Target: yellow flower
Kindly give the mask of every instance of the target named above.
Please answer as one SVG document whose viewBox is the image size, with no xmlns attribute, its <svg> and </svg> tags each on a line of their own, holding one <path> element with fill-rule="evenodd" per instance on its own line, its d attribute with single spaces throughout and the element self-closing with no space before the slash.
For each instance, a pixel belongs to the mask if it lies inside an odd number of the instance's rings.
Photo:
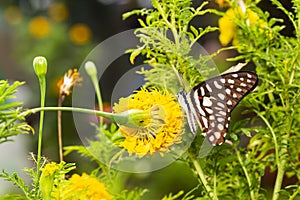
<svg viewBox="0 0 300 200">
<path fill-rule="evenodd" d="M 116 113 L 122 113 L 131 110 L 138 110 L 149 111 L 149 119 L 142 118 L 141 125 L 140 127 L 132 127 L 120 126 L 120 132 L 126 139 L 118 144 L 125 148 L 130 154 L 134 153 L 141 157 L 147 154 L 151 154 L 155 152 L 160 152 L 162 156 L 164 152 L 168 152 L 171 145 L 181 142 L 181 137 L 183 122 L 183 117 L 180 106 L 177 102 L 174 96 L 166 92 L 163 94 L 155 89 L 146 90 L 145 88 L 128 97 L 120 99 L 118 104 L 115 104 L 113 108 Z"/>
<path fill-rule="evenodd" d="M 67 73 L 61 78 L 57 84 L 57 85 L 59 89 L 59 94 L 62 96 L 68 96 L 71 92 L 72 89 L 74 85 L 78 85 L 82 80 L 82 79 L 79 75 L 79 71 L 78 73 L 77 69 L 71 70 L 73 69 L 69 69 Z"/>
<path fill-rule="evenodd" d="M 23 18 L 23 15 L 19 7 L 15 6 L 9 6 L 4 12 L 4 18 L 9 24 L 14 25 L 20 24 Z"/>
<path fill-rule="evenodd" d="M 78 45 L 83 45 L 87 43 L 91 38 L 92 33 L 89 27 L 85 24 L 76 24 L 72 26 L 69 33 L 71 41 Z"/>
<path fill-rule="evenodd" d="M 228 45 L 231 40 L 235 40 L 236 28 L 236 27 L 233 22 L 233 20 L 235 16 L 234 10 L 232 9 L 228 9 L 223 17 L 219 19 L 219 30 L 220 32 L 219 39 L 222 45 Z"/>
<path fill-rule="evenodd" d="M 227 7 L 229 5 L 228 2 L 227 2 L 224 0 L 215 0 L 215 2 L 220 6 L 218 7 L 224 8 L 222 7 Z"/>
<path fill-rule="evenodd" d="M 49 19 L 43 16 L 39 16 L 34 18 L 29 22 L 29 31 L 33 36 L 37 38 L 41 38 L 45 37 L 49 34 L 50 28 L 50 24 Z"/>
<path fill-rule="evenodd" d="M 54 3 L 49 7 L 48 12 L 50 17 L 55 21 L 60 22 L 64 20 L 68 17 L 69 14 L 67 9 L 65 5 L 63 3 L 59 2 L 56 2 Z"/>
<path fill-rule="evenodd" d="M 267 26 L 267 23 L 261 20 L 256 13 L 249 9 L 246 9 L 246 14 L 244 13 L 240 7 L 239 6 L 238 11 L 234 10 L 231 8 L 226 11 L 224 16 L 220 18 L 218 22 L 219 26 L 220 36 L 219 34 L 219 39 L 222 45 L 226 46 L 227 45 L 232 41 L 233 45 L 236 45 L 238 41 L 236 37 L 237 35 L 237 29 L 235 23 L 240 17 L 243 19 L 245 18 L 245 15 L 247 15 L 247 23 L 250 25 L 259 25 L 259 27 L 262 27 Z"/>
<path fill-rule="evenodd" d="M 58 164 L 54 162 L 50 162 L 52 163 L 47 163 L 44 168 L 41 169 L 42 173 L 40 179 L 39 185 L 43 196 L 43 199 L 51 199 L 51 193 L 53 189 L 55 174 L 60 168 Z"/>
<path fill-rule="evenodd" d="M 68 180 L 59 185 L 59 197 L 56 199 L 65 200 L 107 200 L 112 199 L 112 197 L 107 191 L 107 190 L 106 186 L 95 178 L 83 173 L 82 176 L 75 174 Z"/>
</svg>

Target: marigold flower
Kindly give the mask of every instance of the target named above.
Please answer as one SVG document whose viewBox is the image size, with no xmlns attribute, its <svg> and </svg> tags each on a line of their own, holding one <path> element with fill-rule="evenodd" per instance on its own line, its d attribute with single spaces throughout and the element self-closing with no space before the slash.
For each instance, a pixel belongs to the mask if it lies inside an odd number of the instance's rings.
<svg viewBox="0 0 300 200">
<path fill-rule="evenodd" d="M 89 27 L 85 24 L 76 24 L 72 26 L 69 32 L 70 37 L 71 41 L 78 45 L 83 45 L 90 41 L 92 33 Z"/>
<path fill-rule="evenodd" d="M 71 92 L 72 89 L 74 85 L 79 85 L 82 80 L 82 79 L 79 75 L 79 71 L 78 73 L 77 69 L 71 70 L 73 69 L 69 69 L 67 73 L 61 78 L 57 84 L 57 85 L 59 89 L 59 94 L 63 96 L 68 96 Z"/>
<path fill-rule="evenodd" d="M 69 14 L 67 9 L 65 5 L 63 3 L 59 2 L 56 2 L 54 3 L 49 7 L 48 12 L 50 17 L 55 21 L 60 22 L 64 20 L 68 17 Z"/>
<path fill-rule="evenodd" d="M 34 18 L 29 22 L 29 31 L 33 36 L 37 38 L 41 38 L 45 37 L 49 34 L 50 28 L 50 24 L 49 19 L 43 16 L 39 16 Z"/>
<path fill-rule="evenodd" d="M 120 99 L 118 104 L 114 104 L 113 110 L 117 113 L 122 113 L 131 110 L 138 110 L 149 111 L 149 117 L 147 121 L 143 116 L 139 127 L 129 127 L 120 125 L 120 132 L 126 139 L 118 144 L 125 148 L 130 154 L 134 153 L 141 157 L 147 154 L 151 154 L 155 152 L 160 152 L 162 156 L 164 152 L 168 152 L 170 146 L 181 142 L 181 137 L 183 122 L 183 116 L 180 105 L 177 102 L 174 96 L 166 92 L 162 93 L 155 89 L 146 90 L 145 88 L 128 97 Z"/>
<path fill-rule="evenodd" d="M 23 15 L 19 7 L 15 6 L 9 6 L 4 12 L 4 18 L 9 24 L 14 25 L 20 24 L 23 18 Z"/>
<path fill-rule="evenodd" d="M 107 191 L 107 190 L 106 186 L 95 178 L 83 173 L 81 176 L 77 174 L 72 175 L 72 177 L 68 180 L 62 183 L 59 188 L 59 198 L 57 199 L 66 200 L 70 200 L 68 199 L 77 200 L 108 200 L 112 199 L 112 197 Z"/>
<path fill-rule="evenodd" d="M 239 6 L 238 12 L 237 12 L 231 8 L 226 11 L 224 16 L 220 18 L 218 22 L 219 26 L 220 36 L 219 34 L 219 39 L 222 45 L 226 46 L 227 45 L 232 41 L 233 45 L 237 45 L 237 37 L 236 39 L 237 29 L 235 23 L 234 25 L 234 20 L 236 20 L 240 17 L 244 18 L 246 14 L 249 25 L 253 25 L 257 24 L 261 27 L 267 26 L 266 22 L 262 21 L 258 16 L 256 13 L 249 9 L 246 9 L 246 13 L 245 14 Z M 240 15 L 240 16 L 237 16 L 237 14 Z"/>
</svg>

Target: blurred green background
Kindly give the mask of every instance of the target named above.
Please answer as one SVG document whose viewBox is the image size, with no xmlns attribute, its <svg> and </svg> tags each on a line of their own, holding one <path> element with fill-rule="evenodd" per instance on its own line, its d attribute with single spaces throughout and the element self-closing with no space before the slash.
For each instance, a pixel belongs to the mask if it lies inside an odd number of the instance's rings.
<svg viewBox="0 0 300 200">
<path fill-rule="evenodd" d="M 22 86 L 17 96 L 23 101 L 25 108 L 37 107 L 40 101 L 38 81 L 33 71 L 32 61 L 35 56 L 42 55 L 48 59 L 47 92 L 46 105 L 51 106 L 57 105 L 58 89 L 56 85 L 61 76 L 70 68 L 78 68 L 90 51 L 102 41 L 111 36 L 120 32 L 137 27 L 137 21 L 134 17 L 122 22 L 122 13 L 135 9 L 152 6 L 149 0 L 91 0 L 87 1 L 79 0 L 58 1 L 50 0 L 8 0 L 0 2 L 0 78 L 12 81 L 16 80 L 25 81 L 26 85 Z M 171 192 L 176 193 L 182 190 L 186 192 L 196 186 L 197 182 L 194 176 L 187 166 L 179 162 L 153 173 L 137 174 L 120 173 L 120 183 L 127 188 L 139 187 L 151 189 L 146 195 L 144 199 L 158 199 Z M 11 142 L 0 145 L 0 169 L 4 168 L 11 173 L 15 171 L 22 173 L 23 167 L 30 167 L 33 163 L 29 158 L 29 152 L 36 153 L 37 143 L 37 135 L 23 135 L 15 138 L 15 142 Z M 56 124 L 56 113 L 47 111 L 44 135 L 43 153 L 49 160 L 58 161 L 57 129 Z M 111 91 L 119 76 L 130 68 L 128 57 L 124 56 L 119 62 L 114 62 L 110 68 L 109 72 L 102 81 L 105 86 L 102 90 L 105 101 L 110 102 Z M 65 146 L 82 144 L 75 129 L 71 113 L 63 113 L 63 142 Z M 77 168 L 77 173 L 89 172 L 97 166 L 88 160 L 81 157 L 77 154 L 73 153 L 64 159 L 68 162 L 76 162 Z M 204 37 L 199 43 L 211 54 L 221 47 L 217 37 L 219 33 L 215 32 Z M 212 15 L 208 15 L 203 18 L 197 18 L 193 21 L 196 27 L 209 25 L 217 26 L 217 18 Z M 224 61 L 226 57 L 235 55 L 234 51 L 220 54 L 215 60 L 221 71 L 232 64 Z M 18 191 L 15 186 L 0 180 L 0 196 L 7 193 Z M 273 9 L 268 1 L 261 1 L 261 7 L 271 12 L 275 16 L 279 17 L 283 14 Z M 37 114 L 28 118 L 28 122 L 36 129 L 38 120 Z M 64 103 L 65 107 L 71 105 L 71 97 L 67 97 Z M 286 24 L 287 28 L 283 32 L 288 36 L 291 32 L 289 24 Z M 210 2 L 208 6 L 216 7 L 215 2 Z M 288 7 L 289 1 L 281 1 Z M 194 1 L 195 7 L 202 2 Z M 24 173 L 21 177 L 27 177 Z"/>
</svg>

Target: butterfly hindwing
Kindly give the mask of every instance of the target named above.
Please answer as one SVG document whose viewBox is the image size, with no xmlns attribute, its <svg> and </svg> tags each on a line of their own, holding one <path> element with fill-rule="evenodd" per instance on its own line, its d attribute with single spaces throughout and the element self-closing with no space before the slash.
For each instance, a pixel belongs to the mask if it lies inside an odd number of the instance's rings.
<svg viewBox="0 0 300 200">
<path fill-rule="evenodd" d="M 196 134 L 198 127 L 201 127 L 202 133 L 212 145 L 221 145 L 224 141 L 227 133 L 230 120 L 230 116 L 232 111 L 235 107 L 249 92 L 255 88 L 258 79 L 256 73 L 245 71 L 236 72 L 225 74 L 206 80 L 195 87 L 187 94 L 184 90 L 178 95 L 178 99 L 181 105 L 187 114 L 188 123 L 193 134 Z"/>
</svg>

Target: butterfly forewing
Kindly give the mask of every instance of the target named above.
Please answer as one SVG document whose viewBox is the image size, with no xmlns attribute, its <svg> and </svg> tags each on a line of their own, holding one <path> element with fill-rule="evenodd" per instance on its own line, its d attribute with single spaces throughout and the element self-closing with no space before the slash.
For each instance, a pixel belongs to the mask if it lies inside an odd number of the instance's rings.
<svg viewBox="0 0 300 200">
<path fill-rule="evenodd" d="M 245 71 L 236 72 L 225 74 L 207 80 L 194 87 L 188 94 L 185 91 L 179 92 L 178 99 L 181 105 L 187 114 L 188 123 L 193 134 L 197 134 L 197 129 L 200 125 L 202 133 L 212 145 L 220 145 L 224 142 L 228 129 L 231 112 L 235 107 L 249 92 L 255 88 L 258 79 L 256 73 Z"/>
</svg>

